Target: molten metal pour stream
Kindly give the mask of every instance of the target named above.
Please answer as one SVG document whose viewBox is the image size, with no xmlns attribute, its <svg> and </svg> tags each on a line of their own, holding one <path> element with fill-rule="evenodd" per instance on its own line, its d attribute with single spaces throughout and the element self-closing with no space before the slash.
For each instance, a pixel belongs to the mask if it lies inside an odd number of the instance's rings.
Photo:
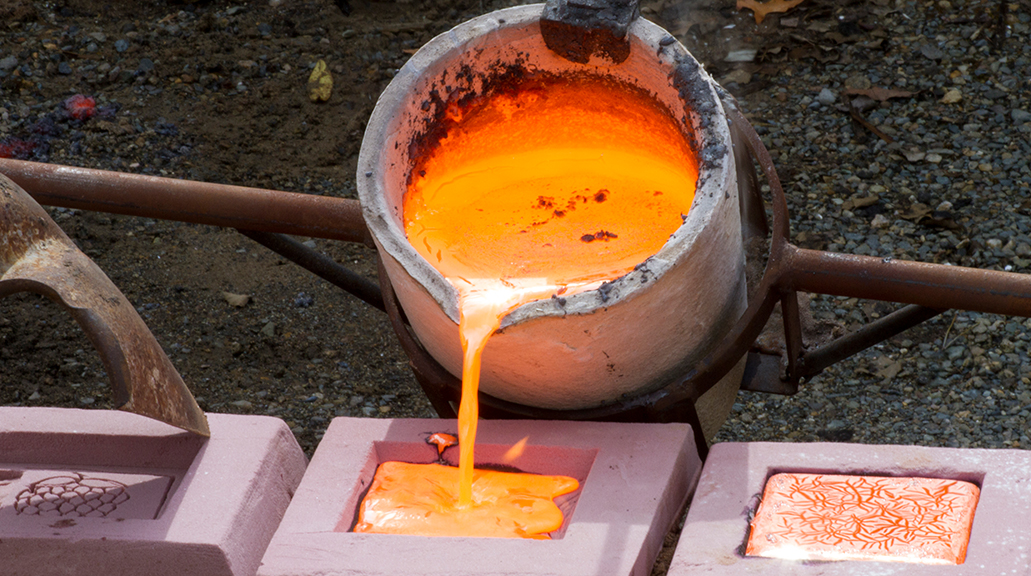
<svg viewBox="0 0 1031 576">
<path fill-rule="evenodd" d="M 474 469 L 474 447 L 478 414 L 477 398 L 482 352 L 504 316 L 522 304 L 554 296 L 570 296 L 622 276 L 659 250 L 680 226 L 693 201 L 697 164 L 675 121 L 647 95 L 597 81 L 575 80 L 528 86 L 518 92 L 497 95 L 464 111 L 452 106 L 448 133 L 417 168 L 403 206 L 408 241 L 458 290 L 460 314 L 459 330 L 464 354 L 462 396 L 459 414 L 459 483 L 457 494 L 440 494 L 438 487 L 448 486 L 455 469 L 427 464 L 416 473 L 436 476 L 430 484 L 438 493 L 434 512 L 449 515 L 469 529 L 465 535 L 499 535 L 493 527 L 500 522 L 513 526 L 507 536 L 541 538 L 561 527 L 563 519 L 552 498 L 577 489 L 576 479 L 492 473 Z M 410 505 L 401 495 L 414 490 L 417 478 L 393 492 L 377 490 L 376 480 L 360 513 L 359 528 L 366 530 L 366 510 L 391 508 L 376 498 L 392 500 L 395 511 Z M 425 534 L 424 514 L 411 513 L 409 526 L 390 526 L 390 531 Z"/>
</svg>

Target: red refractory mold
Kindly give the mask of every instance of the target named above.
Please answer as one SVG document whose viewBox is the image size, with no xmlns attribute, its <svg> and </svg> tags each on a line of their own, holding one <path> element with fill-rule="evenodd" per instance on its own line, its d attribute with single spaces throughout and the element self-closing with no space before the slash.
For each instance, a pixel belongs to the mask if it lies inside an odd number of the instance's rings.
<svg viewBox="0 0 1031 576">
<path fill-rule="evenodd" d="M 911 446 L 828 443 L 720 443 L 711 447 L 669 570 L 668 576 L 746 576 L 750 575 L 835 576 L 969 576 L 985 574 L 1027 574 L 1031 555 L 1031 531 L 1027 527 L 1027 518 L 1031 517 L 1031 452 L 1018 450 L 959 449 Z M 860 560 L 819 561 L 751 556 L 745 555 L 753 515 L 758 514 L 767 480 L 783 473 L 799 475 L 856 476 L 954 480 L 969 483 L 980 488 L 963 563 L 950 565 Z"/>
<path fill-rule="evenodd" d="M 568 475 L 581 481 L 581 489 L 555 500 L 566 516 L 564 526 L 549 539 L 438 537 L 352 533 L 358 505 L 381 462 L 393 460 L 426 463 L 438 461 L 437 447 L 425 441 L 433 432 L 455 433 L 455 420 L 429 419 L 402 420 L 335 418 L 323 437 L 301 484 L 262 561 L 258 576 L 378 576 L 397 575 L 478 576 L 503 573 L 530 576 L 648 576 L 665 536 L 694 487 L 700 464 L 689 425 L 499 420 L 480 421 L 475 453 L 478 465 L 502 463 L 506 450 L 529 434 L 525 451 L 509 464 L 525 472 Z M 457 448 L 444 451 L 445 460 L 457 461 Z"/>
</svg>

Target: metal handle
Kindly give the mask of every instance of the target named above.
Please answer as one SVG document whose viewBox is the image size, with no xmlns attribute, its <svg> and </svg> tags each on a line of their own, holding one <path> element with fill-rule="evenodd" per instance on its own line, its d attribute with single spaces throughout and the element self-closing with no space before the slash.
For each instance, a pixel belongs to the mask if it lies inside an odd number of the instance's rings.
<svg viewBox="0 0 1031 576">
<path fill-rule="evenodd" d="M 6 177 L 0 174 L 0 297 L 19 292 L 34 292 L 47 296 L 70 312 L 99 352 L 111 382 L 114 397 L 121 409 L 147 416 L 204 436 L 210 435 L 206 418 L 180 376 L 131 304 L 95 263 L 82 253 L 29 195 Z"/>
</svg>

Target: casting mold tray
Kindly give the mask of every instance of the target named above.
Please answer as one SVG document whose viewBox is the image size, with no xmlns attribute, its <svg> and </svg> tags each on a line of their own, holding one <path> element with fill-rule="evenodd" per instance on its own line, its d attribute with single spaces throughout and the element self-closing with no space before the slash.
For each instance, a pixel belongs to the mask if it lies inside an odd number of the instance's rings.
<svg viewBox="0 0 1031 576">
<path fill-rule="evenodd" d="M 481 576 L 492 574 L 613 576 L 648 575 L 665 536 L 695 486 L 701 465 L 688 424 L 639 424 L 582 422 L 481 420 L 476 443 L 477 464 L 498 463 L 505 450 L 528 435 L 526 451 L 510 465 L 527 472 L 568 475 L 581 481 L 581 489 L 557 503 L 568 513 L 566 523 L 553 540 L 428 537 L 351 533 L 357 507 L 379 463 L 390 460 L 426 463 L 436 461 L 436 448 L 425 443 L 425 437 L 434 432 L 455 433 L 455 420 L 431 419 L 394 420 L 335 418 L 320 443 L 297 492 L 262 561 L 258 576 L 399 575 Z M 444 452 L 449 460 L 455 448 Z"/>
<path fill-rule="evenodd" d="M 135 414 L 113 411 L 48 408 L 2 407 L 0 413 L 0 572 L 5 576 L 41 576 L 73 574 L 103 574 L 107 576 L 252 576 L 303 474 L 306 460 L 291 432 L 281 420 L 271 417 L 207 414 L 212 436 L 207 439 Z"/>
<path fill-rule="evenodd" d="M 733 576 L 746 575 L 853 576 L 868 575 L 938 576 L 988 574 L 1028 574 L 1031 557 L 1031 529 L 1027 520 L 1031 515 L 1031 452 L 1014 450 L 961 449 L 908 446 L 823 443 L 724 443 L 714 445 L 707 458 L 668 576 L 681 576 L 705 574 Z M 748 535 L 750 515 L 754 513 L 768 477 L 779 472 L 939 478 L 968 481 L 980 486 L 980 496 L 975 512 L 965 562 L 959 565 L 934 565 L 872 561 L 807 562 L 743 556 Z"/>
</svg>

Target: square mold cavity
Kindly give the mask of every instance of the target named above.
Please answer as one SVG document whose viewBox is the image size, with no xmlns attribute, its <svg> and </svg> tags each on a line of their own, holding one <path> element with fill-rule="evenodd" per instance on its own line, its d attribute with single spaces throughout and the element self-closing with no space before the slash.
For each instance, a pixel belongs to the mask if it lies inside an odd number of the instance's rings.
<svg viewBox="0 0 1031 576">
<path fill-rule="evenodd" d="M 234 576 L 252 576 L 305 470 L 305 457 L 283 421 L 269 417 L 208 414 L 211 436 L 208 440 L 138 415 L 115 411 L 5 407 L 0 408 L 0 557 L 4 576 L 42 576 L 63 574 Z"/>
<path fill-rule="evenodd" d="M 476 464 L 499 464 L 505 451 L 524 437 L 529 437 L 524 453 L 509 465 L 527 472 L 573 476 L 582 483 L 577 491 L 557 501 L 567 516 L 563 527 L 550 540 L 432 537 L 352 533 L 357 508 L 381 462 L 392 460 L 424 463 L 436 461 L 436 448 L 424 442 L 431 432 L 457 433 L 455 420 L 425 419 L 390 420 L 339 418 L 332 421 L 258 570 L 259 576 L 462 575 L 514 574 L 537 575 L 648 575 L 666 534 L 695 486 L 701 466 L 689 425 L 535 421 L 480 421 L 476 449 Z M 447 459 L 457 458 L 455 447 L 444 452 Z"/>
<path fill-rule="evenodd" d="M 1016 450 L 955 449 L 908 446 L 819 443 L 724 443 L 713 446 L 706 463 L 668 573 L 668 576 L 778 574 L 853 576 L 924 575 L 1026 574 L 1031 555 L 1031 530 L 1025 521 L 1031 514 L 1031 452 Z M 751 520 L 768 479 L 778 473 L 825 474 L 931 478 L 968 481 L 980 489 L 964 563 L 955 566 L 862 560 L 806 561 L 744 556 Z"/>
</svg>

